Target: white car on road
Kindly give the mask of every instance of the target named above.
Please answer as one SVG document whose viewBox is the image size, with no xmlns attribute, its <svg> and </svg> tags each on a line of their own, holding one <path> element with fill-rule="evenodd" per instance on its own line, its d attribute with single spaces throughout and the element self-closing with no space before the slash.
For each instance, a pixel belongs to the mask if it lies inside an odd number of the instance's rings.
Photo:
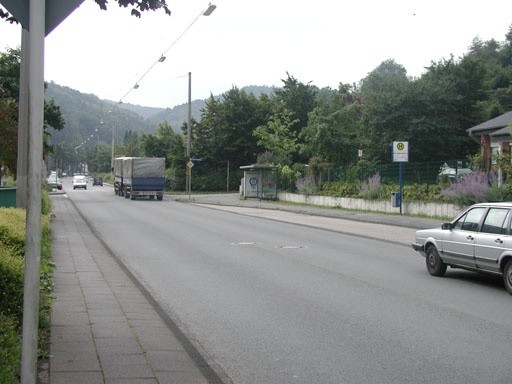
<svg viewBox="0 0 512 384">
<path fill-rule="evenodd" d="M 88 189 L 87 188 L 87 180 L 86 176 L 80 175 L 75 175 L 72 182 L 74 190 L 78 188 Z"/>
</svg>

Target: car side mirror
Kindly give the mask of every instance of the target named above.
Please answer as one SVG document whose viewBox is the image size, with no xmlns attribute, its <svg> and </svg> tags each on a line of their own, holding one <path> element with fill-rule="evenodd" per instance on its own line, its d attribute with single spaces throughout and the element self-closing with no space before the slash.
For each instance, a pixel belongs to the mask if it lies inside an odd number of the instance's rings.
<svg viewBox="0 0 512 384">
<path fill-rule="evenodd" d="M 443 223 L 441 227 L 442 230 L 452 230 L 453 228 L 453 224 L 450 222 L 446 222 L 448 223 Z"/>
</svg>

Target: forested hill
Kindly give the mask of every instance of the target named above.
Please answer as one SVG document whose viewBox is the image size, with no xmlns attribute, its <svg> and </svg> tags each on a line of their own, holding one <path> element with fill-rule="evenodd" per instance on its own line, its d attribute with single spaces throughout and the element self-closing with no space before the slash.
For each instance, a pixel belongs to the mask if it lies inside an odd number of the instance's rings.
<svg viewBox="0 0 512 384">
<path fill-rule="evenodd" d="M 65 121 L 65 127 L 60 131 L 50 130 L 52 144 L 65 143 L 72 145 L 78 145 L 85 139 L 93 135 L 97 140 L 105 142 L 110 142 L 112 137 L 112 125 L 115 124 L 116 130 L 116 138 L 122 139 L 126 131 L 131 130 L 147 132 L 154 132 L 155 126 L 153 123 L 134 112 L 119 108 L 116 104 L 101 100 L 97 96 L 90 94 L 85 94 L 65 86 L 61 86 L 52 82 L 47 84 L 45 95 L 46 100 L 53 99 L 56 105 L 59 106 L 63 117 Z"/>
<path fill-rule="evenodd" d="M 125 133 L 130 130 L 147 133 L 154 133 L 158 125 L 166 120 L 176 132 L 181 132 L 181 127 L 188 117 L 188 105 L 184 104 L 169 108 L 158 108 L 135 105 L 127 103 L 119 104 L 113 101 L 103 100 L 92 94 L 85 94 L 73 89 L 50 82 L 45 92 L 46 99 L 53 99 L 55 104 L 59 106 L 66 123 L 62 131 L 49 130 L 52 136 L 50 141 L 54 144 L 61 143 L 77 145 L 92 135 L 99 141 L 110 142 L 112 137 L 112 125 L 115 125 L 116 133 L 116 141 L 122 140 Z M 251 86 L 242 88 L 248 93 L 253 93 L 257 98 L 262 94 L 271 94 L 274 89 L 266 86 Z M 192 100 L 192 117 L 199 121 L 201 112 L 205 104 L 205 100 Z"/>
</svg>

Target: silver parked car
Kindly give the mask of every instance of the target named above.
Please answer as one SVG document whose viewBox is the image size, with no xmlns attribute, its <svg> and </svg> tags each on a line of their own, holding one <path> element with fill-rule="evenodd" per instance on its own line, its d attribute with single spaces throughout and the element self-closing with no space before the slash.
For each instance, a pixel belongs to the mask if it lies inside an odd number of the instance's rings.
<svg viewBox="0 0 512 384">
<path fill-rule="evenodd" d="M 444 276 L 447 266 L 502 276 L 507 291 L 512 295 L 512 202 L 503 202 L 501 203 L 482 203 L 473 205 L 452 221 L 444 224 L 439 228 L 420 230 L 416 232 L 415 241 L 412 245 L 413 249 L 419 252 L 426 258 L 426 266 L 429 273 L 434 276 Z"/>
<path fill-rule="evenodd" d="M 56 172 L 52 172 L 48 178 L 47 179 L 47 183 L 53 188 L 57 188 L 58 190 L 62 190 L 63 186 L 62 185 L 61 179 L 58 177 Z"/>
</svg>

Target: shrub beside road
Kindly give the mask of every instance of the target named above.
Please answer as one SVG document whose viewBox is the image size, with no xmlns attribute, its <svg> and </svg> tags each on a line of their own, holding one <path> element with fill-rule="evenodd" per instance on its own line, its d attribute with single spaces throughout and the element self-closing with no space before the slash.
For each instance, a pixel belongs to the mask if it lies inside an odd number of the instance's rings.
<svg viewBox="0 0 512 384">
<path fill-rule="evenodd" d="M 0 208 L 0 328 L 2 332 L 0 336 L 0 384 L 11 384 L 19 382 L 19 373 L 21 357 L 21 340 L 23 313 L 24 270 L 25 236 L 26 210 L 17 208 Z M 50 204 L 47 194 L 43 194 L 41 236 L 41 286 L 39 325 L 39 359 L 48 359 L 48 347 L 50 332 L 50 321 L 52 282 L 51 241 Z"/>
</svg>

